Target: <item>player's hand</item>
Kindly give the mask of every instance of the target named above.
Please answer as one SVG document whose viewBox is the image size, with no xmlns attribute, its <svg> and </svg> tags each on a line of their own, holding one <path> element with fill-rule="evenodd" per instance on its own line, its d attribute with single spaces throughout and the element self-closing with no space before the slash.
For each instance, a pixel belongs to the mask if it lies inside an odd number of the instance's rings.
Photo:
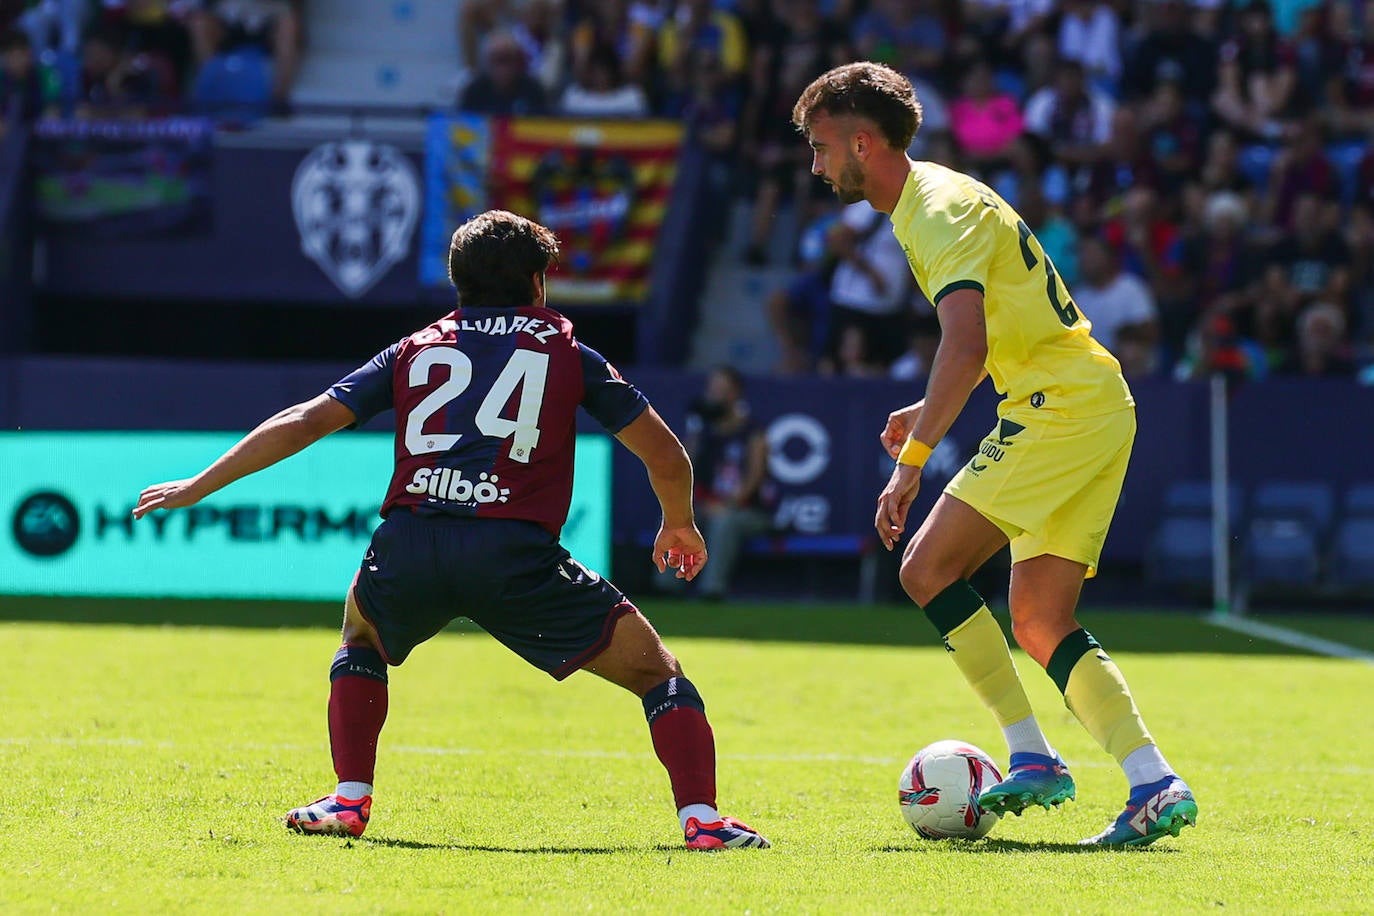
<svg viewBox="0 0 1374 916">
<path fill-rule="evenodd" d="M 194 479 L 186 479 L 155 484 L 143 490 L 132 513 L 136 519 L 140 519 L 155 509 L 170 509 L 186 507 L 197 503 L 202 497 L 197 488 Z"/>
<path fill-rule="evenodd" d="M 652 561 L 660 573 L 666 572 L 670 569 L 676 570 L 676 578 L 690 580 L 697 576 L 707 561 L 707 551 L 703 537 L 695 525 L 677 528 L 661 527 L 654 544 Z"/>
<path fill-rule="evenodd" d="M 915 425 L 924 408 L 924 399 L 913 404 L 890 413 L 885 427 L 880 435 L 880 439 L 885 449 L 892 458 L 896 458 Z"/>
<path fill-rule="evenodd" d="M 890 552 L 903 533 L 908 512 L 919 491 L 922 470 L 915 466 L 897 464 L 888 483 L 878 498 L 875 520 L 875 528 L 884 545 Z"/>
</svg>

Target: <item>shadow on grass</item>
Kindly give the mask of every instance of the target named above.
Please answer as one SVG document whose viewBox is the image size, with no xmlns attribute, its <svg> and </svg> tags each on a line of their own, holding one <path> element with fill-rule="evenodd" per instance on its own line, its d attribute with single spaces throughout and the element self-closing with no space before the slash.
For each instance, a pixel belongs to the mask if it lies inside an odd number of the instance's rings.
<svg viewBox="0 0 1374 916">
<path fill-rule="evenodd" d="M 1138 854 L 1147 852 L 1151 854 L 1173 854 L 1179 850 L 1166 846 L 1152 845 L 1148 847 L 1114 847 L 1084 846 L 1074 843 L 1042 841 L 1027 841 L 995 838 L 976 841 L 950 840 L 944 842 L 947 847 L 952 846 L 962 853 L 975 854 L 1018 854 L 1046 852 L 1064 854 L 1106 855 L 1115 853 Z M 921 850 L 923 845 L 890 844 L 873 848 L 875 852 L 898 853 L 908 853 Z"/>
<path fill-rule="evenodd" d="M 443 850 L 536 855 L 608 855 L 663 851 L 668 852 L 683 850 L 683 847 L 660 844 L 644 847 L 622 846 L 593 846 L 587 847 L 557 846 L 510 847 L 476 844 L 454 843 L 434 843 L 379 836 L 363 838 L 360 842 L 377 846 L 417 850 Z"/>
<path fill-rule="evenodd" d="M 847 645 L 939 647 L 934 629 L 915 606 L 841 604 L 745 603 L 716 604 L 651 598 L 640 605 L 666 640 L 689 637 L 769 642 L 821 643 Z M 0 621 L 19 621 L 159 626 L 193 626 L 268 629 L 322 628 L 338 630 L 343 602 L 97 598 L 37 596 L 0 596 Z M 1117 611 L 1088 611 L 1081 615 L 1085 626 L 1110 650 L 1123 652 L 1206 653 L 1249 655 L 1300 655 L 1306 652 L 1218 628 L 1187 611 Z M 475 632 L 476 627 L 464 620 L 450 626 L 453 632 Z M 1009 632 L 1005 611 L 998 615 Z"/>
</svg>

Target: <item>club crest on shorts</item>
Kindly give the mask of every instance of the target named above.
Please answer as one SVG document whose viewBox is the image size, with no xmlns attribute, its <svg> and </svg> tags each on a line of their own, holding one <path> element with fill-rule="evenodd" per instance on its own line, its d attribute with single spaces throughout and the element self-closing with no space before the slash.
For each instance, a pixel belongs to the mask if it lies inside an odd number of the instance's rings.
<svg viewBox="0 0 1374 916">
<path fill-rule="evenodd" d="M 292 184 L 292 207 L 304 254 L 313 260 L 346 297 L 359 298 L 407 255 L 419 215 L 420 185 L 413 165 L 396 147 L 363 139 L 326 142 L 310 151 L 297 167 Z"/>
</svg>

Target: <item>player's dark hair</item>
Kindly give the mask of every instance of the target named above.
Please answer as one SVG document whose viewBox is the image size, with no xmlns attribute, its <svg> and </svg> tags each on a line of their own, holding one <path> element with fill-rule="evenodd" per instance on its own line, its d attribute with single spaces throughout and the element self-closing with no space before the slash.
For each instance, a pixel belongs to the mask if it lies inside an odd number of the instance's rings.
<svg viewBox="0 0 1374 916">
<path fill-rule="evenodd" d="M 885 65 L 872 62 L 857 62 L 833 68 L 812 82 L 802 93 L 793 108 L 792 121 L 797 128 L 805 132 L 816 112 L 823 112 L 832 116 L 852 115 L 865 118 L 876 124 L 887 143 L 894 149 L 907 150 L 922 122 L 922 107 L 909 80 L 899 72 Z"/>
<path fill-rule="evenodd" d="M 449 277 L 457 292 L 461 306 L 472 308 L 517 308 L 532 305 L 535 294 L 533 279 L 535 274 L 543 274 L 558 259 L 559 247 L 557 239 L 548 228 L 511 212 L 502 210 L 490 210 L 471 218 L 453 233 L 449 255 Z"/>
</svg>

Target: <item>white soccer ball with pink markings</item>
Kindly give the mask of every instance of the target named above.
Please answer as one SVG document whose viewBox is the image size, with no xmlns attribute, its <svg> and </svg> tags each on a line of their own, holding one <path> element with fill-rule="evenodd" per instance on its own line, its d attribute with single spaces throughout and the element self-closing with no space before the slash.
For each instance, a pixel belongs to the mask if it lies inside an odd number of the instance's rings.
<svg viewBox="0 0 1374 916">
<path fill-rule="evenodd" d="M 899 781 L 899 801 L 903 817 L 918 834 L 927 839 L 978 839 L 988 835 L 999 819 L 997 815 L 980 807 L 976 801 L 983 791 L 1001 780 L 1002 776 L 991 758 L 979 748 L 967 742 L 955 740 L 942 740 L 925 747 L 914 756 L 902 772 Z"/>
</svg>

